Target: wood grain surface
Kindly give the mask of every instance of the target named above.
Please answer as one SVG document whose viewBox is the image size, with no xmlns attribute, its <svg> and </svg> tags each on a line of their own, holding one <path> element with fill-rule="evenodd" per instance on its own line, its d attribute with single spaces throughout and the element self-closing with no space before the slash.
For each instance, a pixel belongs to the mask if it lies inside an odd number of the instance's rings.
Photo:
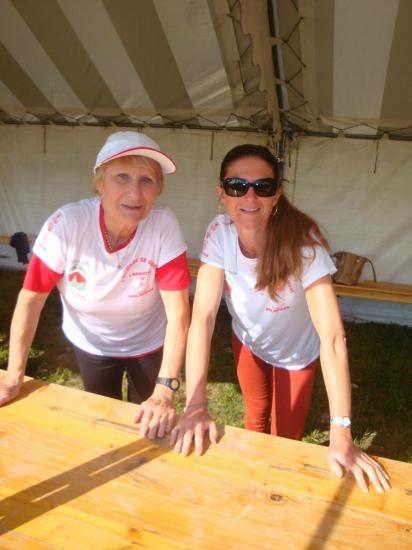
<svg viewBox="0 0 412 550">
<path fill-rule="evenodd" d="M 326 461 L 326 448 L 229 427 L 221 427 L 221 439 L 217 445 L 211 445 L 203 457 L 182 457 L 171 450 L 166 439 L 154 442 L 140 438 L 133 419 L 137 406 L 52 384 L 48 385 L 26 378 L 23 391 L 18 399 L 0 409 L 0 549 L 82 549 L 101 550 L 145 548 L 156 549 L 313 549 L 323 548 L 396 549 L 412 549 L 412 465 L 389 460 L 378 459 L 390 474 L 393 488 L 385 494 L 377 494 L 373 489 L 366 495 L 359 490 L 350 476 L 340 480 L 329 472 Z"/>
</svg>

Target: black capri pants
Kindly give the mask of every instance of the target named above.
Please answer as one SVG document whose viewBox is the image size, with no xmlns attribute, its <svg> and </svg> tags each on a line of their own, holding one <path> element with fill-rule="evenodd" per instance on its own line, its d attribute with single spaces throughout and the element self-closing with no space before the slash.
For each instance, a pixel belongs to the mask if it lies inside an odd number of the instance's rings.
<svg viewBox="0 0 412 550">
<path fill-rule="evenodd" d="M 127 401 L 139 404 L 148 398 L 153 393 L 155 382 L 159 372 L 162 359 L 163 348 L 138 358 L 113 358 L 91 354 L 73 346 L 77 361 L 83 381 L 85 390 L 97 394 L 122 400 L 122 385 L 124 372 L 126 373 L 127 383 Z"/>
</svg>

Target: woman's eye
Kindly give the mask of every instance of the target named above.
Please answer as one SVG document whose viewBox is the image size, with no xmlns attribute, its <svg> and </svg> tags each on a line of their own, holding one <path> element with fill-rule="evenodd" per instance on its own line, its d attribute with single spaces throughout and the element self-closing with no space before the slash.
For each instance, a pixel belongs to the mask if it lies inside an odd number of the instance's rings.
<svg viewBox="0 0 412 550">
<path fill-rule="evenodd" d="M 121 173 L 116 175 L 116 179 L 121 182 L 129 181 L 130 177 L 128 174 L 124 173 Z"/>
<path fill-rule="evenodd" d="M 141 179 L 142 184 L 145 186 L 150 187 L 155 185 L 155 183 L 151 178 L 147 176 L 143 176 Z"/>
</svg>

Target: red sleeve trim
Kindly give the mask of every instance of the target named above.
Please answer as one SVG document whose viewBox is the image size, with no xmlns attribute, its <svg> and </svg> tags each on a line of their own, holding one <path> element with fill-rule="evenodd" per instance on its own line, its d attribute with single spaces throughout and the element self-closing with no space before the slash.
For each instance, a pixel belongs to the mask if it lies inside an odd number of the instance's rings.
<svg viewBox="0 0 412 550">
<path fill-rule="evenodd" d="M 158 285 L 161 290 L 182 290 L 188 288 L 191 283 L 191 278 L 188 269 L 186 252 L 185 252 L 157 269 L 155 275 Z"/>
<path fill-rule="evenodd" d="M 44 293 L 49 292 L 54 288 L 57 282 L 62 276 L 63 274 L 55 272 L 46 265 L 40 258 L 33 254 L 29 263 L 23 284 L 23 288 L 36 292 Z"/>
</svg>

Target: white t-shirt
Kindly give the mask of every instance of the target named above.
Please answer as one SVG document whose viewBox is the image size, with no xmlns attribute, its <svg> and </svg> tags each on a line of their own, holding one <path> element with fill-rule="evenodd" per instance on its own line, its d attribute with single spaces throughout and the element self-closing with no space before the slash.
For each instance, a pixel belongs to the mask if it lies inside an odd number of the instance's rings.
<svg viewBox="0 0 412 550">
<path fill-rule="evenodd" d="M 151 352 L 163 345 L 166 322 L 166 316 L 155 277 L 155 270 L 182 254 L 186 249 L 176 217 L 169 208 L 154 207 L 144 220 L 139 223 L 136 233 L 128 245 L 113 253 L 107 252 L 99 222 L 100 199 L 87 199 L 60 208 L 45 223 L 34 245 L 33 251 L 51 270 L 64 275 L 57 283 L 63 306 L 63 330 L 67 338 L 79 348 L 89 353 L 114 357 L 135 356 Z"/>
<path fill-rule="evenodd" d="M 319 356 L 319 339 L 309 315 L 304 289 L 325 275 L 334 273 L 336 269 L 326 250 L 322 247 L 303 249 L 304 267 L 301 278 L 290 277 L 284 289 L 280 292 L 277 300 L 272 300 L 266 290 L 259 291 L 255 289 L 257 260 L 246 258 L 240 250 L 236 228 L 227 215 L 219 215 L 212 221 L 207 230 L 200 259 L 203 262 L 225 270 L 224 296 L 232 318 L 232 327 L 236 337 L 258 357 L 269 364 L 291 370 L 299 370 L 307 366 Z"/>
</svg>

